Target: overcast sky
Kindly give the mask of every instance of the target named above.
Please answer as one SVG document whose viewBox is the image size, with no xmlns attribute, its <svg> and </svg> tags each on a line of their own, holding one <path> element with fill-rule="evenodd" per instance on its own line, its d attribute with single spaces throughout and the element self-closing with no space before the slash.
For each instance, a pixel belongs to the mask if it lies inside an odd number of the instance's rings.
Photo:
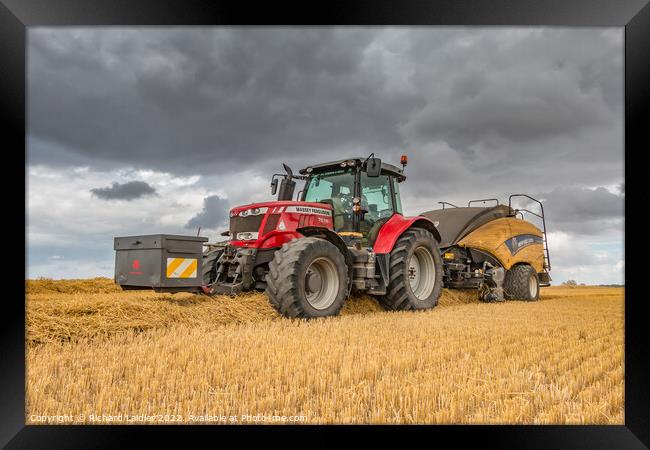
<svg viewBox="0 0 650 450">
<path fill-rule="evenodd" d="M 401 153 L 409 154 L 408 178 L 401 186 L 405 213 L 415 214 L 432 209 L 442 200 L 462 204 L 473 198 L 496 197 L 506 201 L 509 193 L 528 193 L 544 200 L 554 281 L 574 280 L 586 283 L 623 283 L 624 174 L 623 169 L 623 29 L 428 27 L 262 28 L 258 27 L 32 28 L 28 29 L 28 277 L 77 278 L 113 275 L 113 236 L 158 233 L 196 234 L 199 225 L 211 241 L 220 240 L 230 206 L 270 199 L 270 175 L 281 170 L 281 161 L 297 169 L 313 163 L 373 153 L 397 165 Z"/>
</svg>

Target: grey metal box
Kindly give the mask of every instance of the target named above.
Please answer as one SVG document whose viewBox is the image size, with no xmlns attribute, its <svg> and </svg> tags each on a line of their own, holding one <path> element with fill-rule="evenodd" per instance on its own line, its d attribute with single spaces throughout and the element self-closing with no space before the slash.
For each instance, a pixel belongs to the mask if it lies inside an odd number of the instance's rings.
<svg viewBox="0 0 650 450">
<path fill-rule="evenodd" d="M 196 288 L 202 285 L 202 266 L 203 244 L 209 240 L 205 237 L 160 234 L 150 235 L 114 237 L 115 263 L 115 282 L 126 289 L 151 288 L 158 290 L 193 290 L 183 288 Z"/>
</svg>

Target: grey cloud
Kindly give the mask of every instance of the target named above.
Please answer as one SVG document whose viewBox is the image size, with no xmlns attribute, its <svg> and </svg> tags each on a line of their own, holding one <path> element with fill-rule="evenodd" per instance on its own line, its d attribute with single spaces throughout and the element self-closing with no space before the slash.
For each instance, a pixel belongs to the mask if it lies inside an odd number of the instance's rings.
<svg viewBox="0 0 650 450">
<path fill-rule="evenodd" d="M 206 229 L 207 228 L 216 228 L 225 225 L 227 219 L 229 214 L 229 205 L 228 200 L 217 195 L 213 195 L 205 198 L 202 210 L 197 215 L 190 219 L 186 225 L 186 228 L 191 229 L 195 229 L 199 227 Z"/>
<path fill-rule="evenodd" d="M 481 158 L 505 148 L 517 148 L 517 153 L 536 160 L 536 155 L 525 149 L 528 142 L 553 139 L 563 135 L 575 137 L 592 129 L 610 127 L 622 119 L 622 48 L 605 35 L 594 30 L 570 30 L 554 29 L 510 30 L 501 31 L 469 30 L 452 40 L 443 40 L 438 48 L 432 48 L 432 37 L 421 31 L 413 32 L 412 58 L 420 60 L 414 80 L 417 90 L 430 99 L 425 107 L 416 112 L 402 127 L 406 138 L 417 144 L 438 140 L 445 141 L 467 158 Z M 594 157 L 594 149 L 577 147 L 574 151 L 583 155 L 588 152 Z M 482 148 L 472 147 L 481 142 Z"/>
<path fill-rule="evenodd" d="M 373 152 L 390 161 L 405 151 L 412 157 L 406 194 L 435 196 L 478 196 L 516 190 L 539 191 L 569 180 L 587 185 L 620 183 L 622 177 L 622 31 L 617 29 L 501 28 L 305 28 L 230 27 L 226 28 L 157 28 L 31 29 L 29 33 L 29 164 L 87 165 L 96 168 L 131 167 L 162 170 L 176 174 L 219 175 L 252 168 L 266 177 L 279 170 L 282 161 L 296 168 L 317 162 Z"/>
<path fill-rule="evenodd" d="M 30 36 L 30 66 L 33 74 L 30 78 L 30 130 L 35 137 L 56 142 L 80 154 L 92 154 L 99 159 L 110 159 L 117 165 L 134 165 L 157 168 L 178 173 L 224 171 L 255 161 L 265 163 L 269 159 L 311 151 L 335 151 L 352 143 L 370 150 L 387 144 L 398 145 L 402 140 L 394 125 L 396 117 L 404 116 L 417 101 L 411 96 L 394 96 L 383 91 L 384 77 L 381 70 L 365 66 L 363 54 L 377 30 L 285 29 L 244 28 L 240 29 L 139 30 L 130 34 L 121 30 L 86 30 L 66 33 L 59 30 L 35 30 Z M 78 65 L 79 53 L 93 52 L 94 56 Z"/>
<path fill-rule="evenodd" d="M 622 225 L 624 199 L 622 195 L 614 194 L 602 187 L 594 189 L 589 189 L 572 186 L 573 187 L 560 187 L 546 193 L 538 193 L 536 197 L 543 202 L 546 216 L 549 223 L 549 231 L 562 231 L 581 234 L 598 234 L 610 229 L 622 230 Z M 529 203 L 532 211 L 536 211 L 535 207 Z"/>
<path fill-rule="evenodd" d="M 418 113 L 405 131 L 417 133 L 419 139 L 429 140 L 437 138 L 449 142 L 453 147 L 464 149 L 482 139 L 495 135 L 519 143 L 523 141 L 561 135 L 578 131 L 584 127 L 602 125 L 606 120 L 593 100 L 565 96 L 551 83 L 536 92 L 531 92 L 531 86 L 523 88 L 529 92 L 512 92 L 511 87 L 504 85 L 494 87 L 481 95 L 474 95 L 469 98 L 457 98 L 451 97 L 448 101 L 432 103 Z"/>
<path fill-rule="evenodd" d="M 156 193 L 156 189 L 149 185 L 148 183 L 140 181 L 132 181 L 124 183 L 113 182 L 110 187 L 96 188 L 91 189 L 91 192 L 98 198 L 106 200 L 125 200 L 129 201 L 143 197 L 152 195 Z"/>
</svg>

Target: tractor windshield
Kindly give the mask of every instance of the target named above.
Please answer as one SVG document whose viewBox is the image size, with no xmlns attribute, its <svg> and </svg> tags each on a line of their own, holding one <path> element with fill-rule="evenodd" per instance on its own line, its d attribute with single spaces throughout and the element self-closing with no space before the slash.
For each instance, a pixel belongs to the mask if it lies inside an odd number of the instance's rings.
<svg viewBox="0 0 650 450">
<path fill-rule="evenodd" d="M 350 168 L 346 168 L 328 172 L 321 173 L 311 176 L 304 189 L 303 201 L 312 202 L 321 202 L 329 204 L 333 209 L 334 216 L 333 218 L 335 231 L 353 231 L 352 215 L 352 211 L 354 192 L 354 171 Z"/>
</svg>

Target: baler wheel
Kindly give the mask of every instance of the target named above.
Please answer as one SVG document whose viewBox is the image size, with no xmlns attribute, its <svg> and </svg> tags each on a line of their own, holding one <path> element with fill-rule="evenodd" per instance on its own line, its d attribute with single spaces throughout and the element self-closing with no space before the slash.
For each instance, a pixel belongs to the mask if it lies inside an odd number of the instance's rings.
<svg viewBox="0 0 650 450">
<path fill-rule="evenodd" d="M 539 278 L 537 273 L 532 266 L 525 264 L 521 264 L 513 267 L 506 272 L 504 283 L 504 294 L 507 299 L 531 301 L 535 301 L 539 300 Z"/>
</svg>

